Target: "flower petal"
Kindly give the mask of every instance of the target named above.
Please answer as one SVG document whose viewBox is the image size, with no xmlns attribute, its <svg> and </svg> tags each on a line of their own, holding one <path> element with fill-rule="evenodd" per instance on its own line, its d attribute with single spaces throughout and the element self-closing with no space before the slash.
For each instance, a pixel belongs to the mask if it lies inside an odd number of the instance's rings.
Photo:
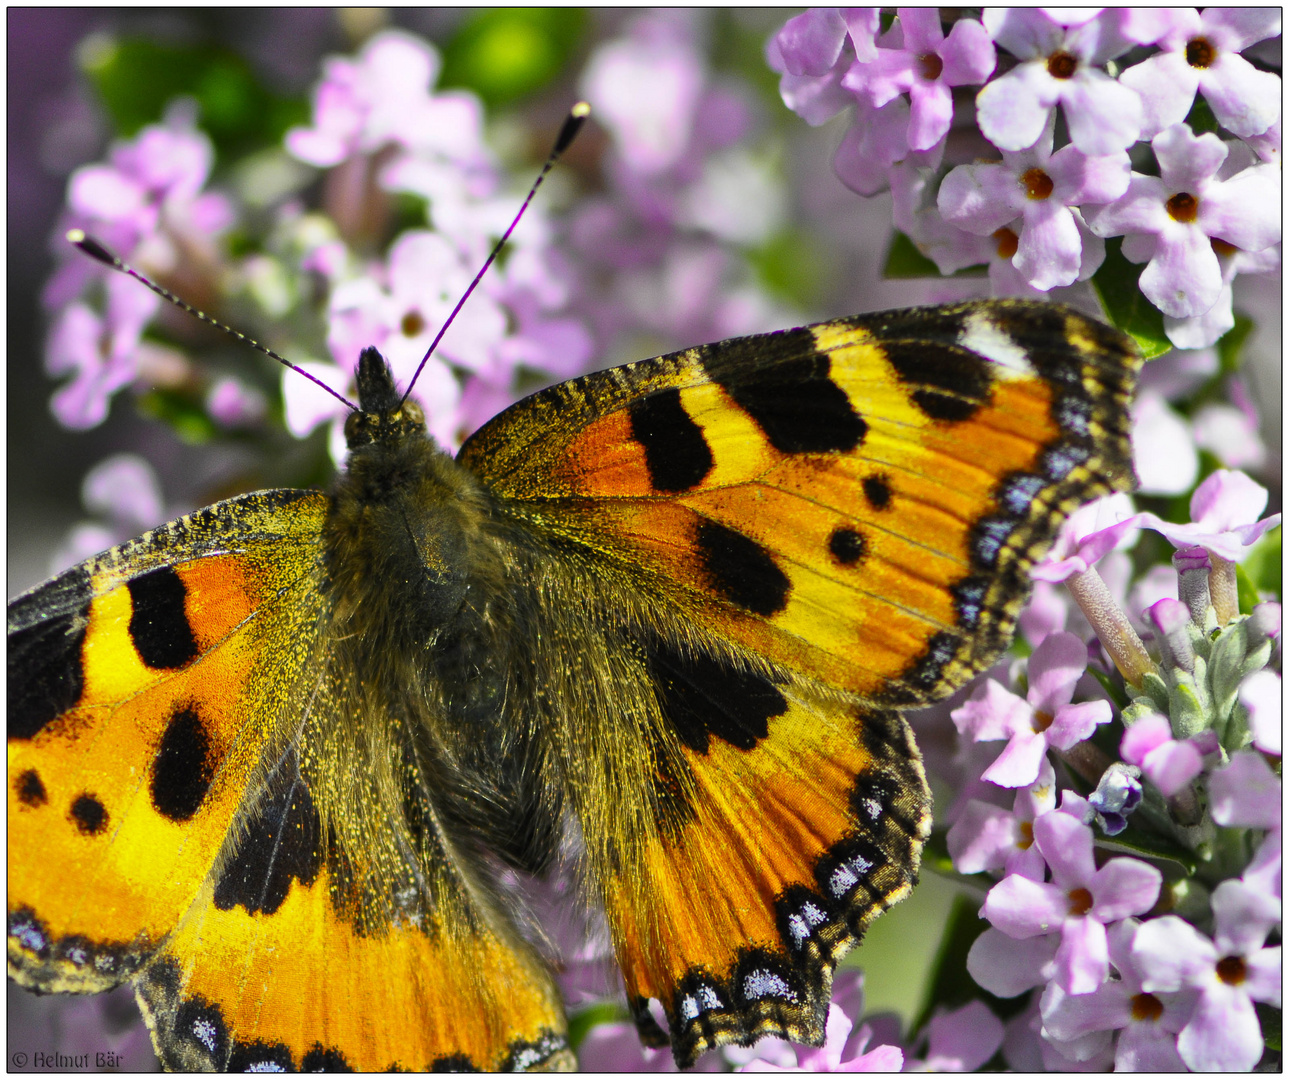
<svg viewBox="0 0 1289 1080">
<path fill-rule="evenodd" d="M 983 988 L 999 997 L 1010 998 L 1043 984 L 1050 976 L 1050 967 L 1060 940 L 1054 935 L 1046 935 L 1017 940 L 990 926 L 977 937 L 968 954 L 966 966 L 973 979 Z"/>
<path fill-rule="evenodd" d="M 1192 926 L 1176 916 L 1168 915 L 1143 923 L 1133 940 L 1131 952 L 1145 992 L 1170 992 L 1179 990 L 1186 986 L 1209 981 L 1218 957 L 1213 943 Z"/>
<path fill-rule="evenodd" d="M 1055 958 L 1055 982 L 1071 994 L 1090 994 L 1105 982 L 1109 974 L 1109 966 L 1105 927 L 1097 919 L 1090 917 L 1072 917 L 1065 920 L 1062 928 L 1061 943 Z"/>
<path fill-rule="evenodd" d="M 1139 139 L 1143 121 L 1143 111 L 1140 97 L 1135 90 L 1120 84 L 1098 69 L 1081 66 L 1062 88 L 1061 97 L 1072 143 L 1087 155 L 1105 155 L 1126 149 Z"/>
<path fill-rule="evenodd" d="M 999 930 L 1013 938 L 1022 939 L 1056 932 L 1065 920 L 1068 910 L 1068 900 L 1063 890 L 1054 885 L 1035 882 L 1019 876 L 1008 876 L 989 890 L 981 909 L 981 915 Z"/>
<path fill-rule="evenodd" d="M 1219 299 L 1223 285 L 1220 265 L 1207 237 L 1200 228 L 1188 225 L 1179 225 L 1162 232 L 1154 254 L 1139 280 L 1139 287 L 1144 295 L 1167 315 L 1186 317 L 1203 314 Z"/>
<path fill-rule="evenodd" d="M 1248 995 L 1240 990 L 1215 981 L 1201 997 L 1190 1020 L 1179 1035 L 1178 1050 L 1183 1060 L 1193 1072 L 1247 1072 L 1255 1066 L 1261 1057 L 1264 1047 L 1260 1025 Z"/>
<path fill-rule="evenodd" d="M 1123 71 L 1119 77 L 1119 81 L 1137 92 L 1142 100 L 1143 110 L 1142 138 L 1152 138 L 1161 131 L 1184 120 L 1189 112 L 1200 84 L 1199 73 L 1187 63 L 1181 51 L 1166 51 L 1155 55 Z"/>
<path fill-rule="evenodd" d="M 1156 904 L 1162 882 L 1162 874 L 1157 868 L 1141 860 L 1128 857 L 1118 857 L 1110 860 L 1093 876 L 1088 886 L 1093 895 L 1092 916 L 1106 924 L 1119 921 L 1130 916 L 1143 914 Z"/>
<path fill-rule="evenodd" d="M 1281 78 L 1275 74 L 1259 70 L 1237 52 L 1221 52 L 1217 61 L 1200 75 L 1199 86 L 1215 117 L 1224 128 L 1239 136 L 1252 136 L 1262 134 L 1279 118 L 1281 103 Z"/>
</svg>

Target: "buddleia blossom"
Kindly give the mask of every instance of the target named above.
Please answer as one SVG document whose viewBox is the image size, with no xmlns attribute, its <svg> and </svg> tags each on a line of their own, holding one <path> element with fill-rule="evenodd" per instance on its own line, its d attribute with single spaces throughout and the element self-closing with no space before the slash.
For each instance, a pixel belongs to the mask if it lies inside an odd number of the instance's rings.
<svg viewBox="0 0 1289 1080">
<path fill-rule="evenodd" d="M 1244 55 L 1281 32 L 1276 9 L 1063 10 L 986 8 L 979 22 L 963 15 L 905 11 L 870 35 L 870 22 L 823 9 L 798 16 L 766 46 L 785 104 L 815 125 L 850 107 L 853 123 L 841 140 L 833 165 L 841 181 L 863 197 L 892 189 L 897 227 L 945 274 L 984 265 L 994 295 L 1043 295 L 1090 280 L 1099 290 L 1121 291 L 1119 279 L 1098 279 L 1105 237 L 1124 236 L 1122 256 L 1147 266 L 1138 285 L 1148 302 L 1164 313 L 1167 339 L 1183 349 L 1208 346 L 1235 326 L 1233 281 L 1241 274 L 1279 271 L 1279 76 Z M 1221 125 L 1218 132 L 1192 130 L 1187 119 L 1198 92 Z M 1136 162 L 1151 147 L 1160 172 L 1134 172 L 1125 184 L 1128 151 Z"/>
</svg>

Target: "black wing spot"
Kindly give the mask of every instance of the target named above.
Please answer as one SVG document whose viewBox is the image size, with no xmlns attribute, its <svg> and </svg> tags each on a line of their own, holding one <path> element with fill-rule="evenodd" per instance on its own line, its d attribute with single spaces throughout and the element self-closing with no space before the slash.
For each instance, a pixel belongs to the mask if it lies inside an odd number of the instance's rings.
<svg viewBox="0 0 1289 1080">
<path fill-rule="evenodd" d="M 751 750 L 768 735 L 768 720 L 787 711 L 787 701 L 777 687 L 764 675 L 738 668 L 716 657 L 703 654 L 684 654 L 655 639 L 647 647 L 647 661 L 666 717 L 685 746 L 696 753 L 705 754 L 713 735 L 742 750 Z"/>
<path fill-rule="evenodd" d="M 837 452 L 854 450 L 863 442 L 869 425 L 856 413 L 845 391 L 830 378 L 831 358 L 818 350 L 812 331 L 802 328 L 725 342 L 701 350 L 704 369 L 760 427 L 772 445 L 782 453 Z"/>
<path fill-rule="evenodd" d="M 884 345 L 889 360 L 900 380 L 912 389 L 911 397 L 915 405 L 932 421 L 959 422 L 969 419 L 989 401 L 993 382 L 989 362 L 967 349 L 943 344 L 930 345 L 917 342 L 893 341 Z"/>
<path fill-rule="evenodd" d="M 300 1072 L 315 1073 L 354 1072 L 353 1067 L 349 1065 L 343 1053 L 335 1048 L 324 1048 L 320 1043 L 315 1042 L 312 1048 L 306 1052 L 302 1060 Z"/>
<path fill-rule="evenodd" d="M 48 801 L 47 793 L 38 773 L 35 769 L 27 769 L 16 778 L 15 783 L 17 797 L 22 804 L 31 807 L 44 806 Z"/>
<path fill-rule="evenodd" d="M 731 602 L 747 610 L 763 616 L 773 615 L 786 607 L 791 584 L 768 550 L 755 541 L 718 523 L 705 521 L 698 526 L 697 543 L 712 587 Z"/>
<path fill-rule="evenodd" d="M 682 492 L 697 486 L 710 472 L 714 462 L 711 451 L 701 429 L 684 409 L 679 388 L 668 388 L 635 401 L 628 407 L 632 436 L 643 448 L 652 486 L 662 492 Z"/>
<path fill-rule="evenodd" d="M 448 1055 L 444 1055 L 434 1059 L 427 1070 L 432 1073 L 472 1073 L 481 1071 L 468 1055 L 459 1052 Z"/>
<path fill-rule="evenodd" d="M 32 619 L 30 625 L 11 631 L 8 637 L 7 735 L 11 739 L 32 739 L 47 724 L 74 707 L 80 700 L 84 687 L 82 653 L 90 610 L 89 573 L 78 567 L 35 593 L 14 601 L 9 608 L 9 625 L 15 625 L 15 619 Z M 68 603 L 72 609 L 53 617 L 42 617 L 41 613 L 50 602 Z M 56 593 L 52 598 L 46 595 L 50 590 Z"/>
<path fill-rule="evenodd" d="M 87 793 L 83 793 L 74 800 L 70 809 L 70 814 L 79 831 L 86 835 L 98 835 L 107 828 L 108 814 L 102 802 L 96 797 Z"/>
<path fill-rule="evenodd" d="M 250 914 L 274 914 L 285 900 L 294 878 L 307 886 L 314 882 L 322 866 L 320 818 L 298 769 L 293 752 L 268 780 L 270 793 L 247 824 L 236 854 L 226 865 L 215 890 L 214 903 L 219 910 L 229 910 L 239 904 Z"/>
<path fill-rule="evenodd" d="M 841 565 L 849 567 L 858 564 L 863 558 L 866 552 L 867 543 L 865 537 L 854 529 L 839 527 L 831 535 L 829 541 L 829 549 L 832 555 Z"/>
<path fill-rule="evenodd" d="M 198 713 L 191 707 L 176 712 L 170 721 L 154 760 L 151 787 L 153 805 L 159 813 L 173 821 L 187 821 L 197 812 L 209 789 L 213 775 L 209 735 Z"/>
<path fill-rule="evenodd" d="M 129 625 L 129 633 L 139 655 L 147 666 L 154 669 L 178 669 L 197 656 L 198 648 L 185 610 L 186 588 L 173 567 L 163 566 L 127 582 L 132 602 L 132 613 Z"/>
<path fill-rule="evenodd" d="M 891 490 L 887 479 L 879 474 L 865 478 L 861 484 L 866 498 L 872 508 L 876 510 L 883 510 L 888 507 L 891 497 Z"/>
</svg>

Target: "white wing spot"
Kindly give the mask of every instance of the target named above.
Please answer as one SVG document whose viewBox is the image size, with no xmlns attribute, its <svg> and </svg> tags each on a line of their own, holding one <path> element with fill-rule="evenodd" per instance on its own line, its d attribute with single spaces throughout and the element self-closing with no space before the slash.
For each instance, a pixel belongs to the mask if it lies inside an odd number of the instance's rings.
<svg viewBox="0 0 1289 1080">
<path fill-rule="evenodd" d="M 795 1002 L 797 998 L 793 990 L 780 976 L 765 970 L 754 970 L 747 975 L 744 982 L 744 996 L 751 1000 L 772 996 Z"/>
<path fill-rule="evenodd" d="M 1017 342 L 994 322 L 986 313 L 977 311 L 967 317 L 965 327 L 959 336 L 959 345 L 986 358 L 998 365 L 999 378 L 1035 377 L 1035 372 L 1025 352 Z"/>
<path fill-rule="evenodd" d="M 212 1053 L 216 1051 L 216 1028 L 209 1020 L 199 1019 L 192 1023 L 192 1030 L 196 1039 Z"/>
</svg>

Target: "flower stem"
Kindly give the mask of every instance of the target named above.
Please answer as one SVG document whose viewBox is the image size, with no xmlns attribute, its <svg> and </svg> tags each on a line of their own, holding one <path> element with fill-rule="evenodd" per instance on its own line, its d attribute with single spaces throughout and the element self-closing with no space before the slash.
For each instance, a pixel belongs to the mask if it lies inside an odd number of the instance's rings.
<svg viewBox="0 0 1289 1080">
<path fill-rule="evenodd" d="M 1210 551 L 1209 555 L 1212 565 L 1208 578 L 1211 601 L 1215 610 L 1219 626 L 1225 626 L 1239 613 L 1236 571 L 1236 564 Z"/>
<path fill-rule="evenodd" d="M 1144 674 L 1158 670 L 1128 619 L 1115 602 L 1095 568 L 1091 568 L 1071 576 L 1066 582 L 1067 587 L 1126 681 L 1135 688 L 1140 688 Z"/>
</svg>

